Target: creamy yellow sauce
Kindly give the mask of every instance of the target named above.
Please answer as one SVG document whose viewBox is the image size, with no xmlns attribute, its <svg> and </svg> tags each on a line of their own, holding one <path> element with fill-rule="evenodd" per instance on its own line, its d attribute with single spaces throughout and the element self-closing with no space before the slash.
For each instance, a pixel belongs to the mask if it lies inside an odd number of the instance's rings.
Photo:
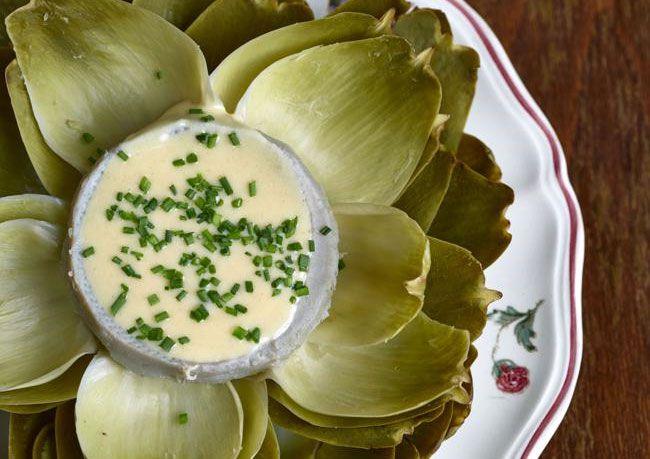
<svg viewBox="0 0 650 459">
<path fill-rule="evenodd" d="M 204 122 L 207 138 L 189 130 L 179 133 L 155 127 L 120 146 L 123 153 L 111 158 L 90 200 L 80 233 L 85 254 L 84 268 L 96 299 L 124 329 L 170 356 L 196 362 L 215 362 L 248 354 L 258 345 L 276 337 L 290 325 L 296 309 L 307 291 L 299 284 L 306 279 L 306 272 L 299 269 L 298 257 L 302 254 L 302 268 L 310 254 L 311 223 L 308 208 L 290 165 L 277 154 L 276 147 L 256 131 Z M 242 242 L 241 237 L 253 237 L 247 229 L 240 231 L 240 239 L 233 239 L 228 253 L 222 255 L 217 236 L 230 233 L 221 226 L 226 219 L 236 225 L 242 217 L 262 228 L 270 224 L 275 230 L 287 220 L 297 218 L 295 233 L 279 242 L 275 237 L 276 253 L 261 250 L 255 240 Z M 214 202 L 224 201 L 219 207 L 208 207 L 221 216 L 202 223 L 175 202 L 185 203 L 200 215 L 201 198 L 205 199 L 205 190 L 186 193 L 191 187 L 187 181 L 200 175 L 219 192 Z M 139 225 L 120 211 L 134 213 L 138 218 L 145 216 L 153 227 L 146 230 L 162 242 L 172 232 L 171 242 L 161 243 L 152 238 L 141 248 Z M 172 283 L 157 266 L 182 272 L 182 287 Z M 210 265 L 179 264 L 184 254 L 193 252 L 199 260 L 209 259 Z M 158 201 L 155 209 L 145 214 L 144 209 L 153 197 Z M 142 194 L 144 202 L 136 207 L 130 200 Z M 174 206 L 166 212 L 163 208 L 166 199 L 174 201 Z M 227 192 L 222 177 L 227 177 L 232 193 Z M 135 234 L 124 233 L 124 227 L 135 229 Z M 212 236 L 201 235 L 207 229 Z M 196 122 L 203 116 L 195 113 Z"/>
</svg>

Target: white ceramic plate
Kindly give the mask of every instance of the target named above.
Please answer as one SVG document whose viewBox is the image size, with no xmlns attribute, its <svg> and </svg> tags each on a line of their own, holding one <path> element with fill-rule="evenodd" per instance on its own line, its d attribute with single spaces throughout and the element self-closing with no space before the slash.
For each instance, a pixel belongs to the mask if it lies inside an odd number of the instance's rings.
<svg viewBox="0 0 650 459">
<path fill-rule="evenodd" d="M 480 356 L 472 367 L 475 393 L 472 413 L 458 433 L 443 445 L 436 456 L 445 459 L 537 458 L 547 444 L 567 410 L 577 379 L 582 350 L 581 305 L 581 289 L 584 243 L 584 234 L 579 207 L 568 179 L 563 151 L 551 126 L 520 80 L 501 45 L 486 23 L 462 0 L 414 0 L 416 6 L 440 8 L 448 15 L 456 41 L 472 46 L 480 53 L 482 62 L 475 101 L 466 130 L 478 136 L 492 148 L 503 171 L 504 181 L 515 190 L 515 202 L 508 212 L 513 240 L 505 254 L 487 270 L 487 285 L 503 292 L 503 299 L 491 306 L 493 313 L 484 334 L 476 341 Z M 0 457 L 6 455 L 6 416 L 0 415 Z M 316 15 L 327 12 L 327 0 L 311 0 Z M 526 350 L 526 336 L 535 333 Z"/>
</svg>

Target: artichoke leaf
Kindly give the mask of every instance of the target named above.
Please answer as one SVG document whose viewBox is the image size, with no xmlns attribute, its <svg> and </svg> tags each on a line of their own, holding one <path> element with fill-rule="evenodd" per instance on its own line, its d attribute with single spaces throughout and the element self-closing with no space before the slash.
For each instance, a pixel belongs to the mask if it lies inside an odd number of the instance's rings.
<svg viewBox="0 0 650 459">
<path fill-rule="evenodd" d="M 211 4 L 216 0 L 133 0 L 133 5 L 149 10 L 157 14 L 180 29 L 183 30 Z"/>
<path fill-rule="evenodd" d="M 407 439 L 403 439 L 405 440 L 397 446 L 395 450 L 395 455 L 396 459 L 420 459 L 420 455 L 417 449 L 414 444 Z"/>
<path fill-rule="evenodd" d="M 407 188 L 400 198 L 395 202 L 394 206 L 406 212 L 411 218 L 417 222 L 424 231 L 428 231 L 447 192 L 455 164 L 454 155 L 445 150 L 441 149 L 436 152 L 431 161 Z"/>
<path fill-rule="evenodd" d="M 72 198 L 82 174 L 52 151 L 45 141 L 35 118 L 27 90 L 19 67 L 15 60 L 8 65 L 5 75 L 11 101 L 21 138 L 32 166 L 46 190 L 53 195 L 68 199 Z"/>
<path fill-rule="evenodd" d="M 50 410 L 60 405 L 59 401 L 54 403 L 39 404 L 19 405 L 0 405 L 0 410 L 5 411 L 9 413 L 16 414 L 26 415 L 42 413 Z"/>
<path fill-rule="evenodd" d="M 430 263 L 427 238 L 418 225 L 403 212 L 394 208 L 369 204 L 336 204 L 333 208 L 340 234 L 339 250 L 343 257 L 345 268 L 340 271 L 328 316 L 314 331 L 309 338 L 311 342 L 352 346 L 373 344 L 387 341 L 399 333 L 421 310 L 425 283 Z"/>
<path fill-rule="evenodd" d="M 348 428 L 329 428 L 312 425 L 294 415 L 272 398 L 269 402 L 269 413 L 274 423 L 284 428 L 292 431 L 302 436 L 337 446 L 367 449 L 386 448 L 394 447 L 401 442 L 404 436 L 413 432 L 415 427 L 423 422 L 430 421 L 442 414 L 442 407 L 419 416 L 407 419 L 391 424 L 375 426 Z"/>
<path fill-rule="evenodd" d="M 32 459 L 57 459 L 56 450 L 54 424 L 52 421 L 51 423 L 45 425 L 35 438 L 32 450 Z"/>
<path fill-rule="evenodd" d="M 65 202 L 55 197 L 37 194 L 24 194 L 22 195 L 7 196 L 0 198 L 0 223 L 12 220 L 23 219 L 31 219 L 44 221 L 55 225 L 66 226 L 68 215 L 68 208 Z"/>
<path fill-rule="evenodd" d="M 19 405 L 40 405 L 51 404 L 73 399 L 76 397 L 77 390 L 82 376 L 91 358 L 84 356 L 76 361 L 67 371 L 57 378 L 44 384 L 11 391 L 0 392 L 0 405 L 6 406 Z"/>
<path fill-rule="evenodd" d="M 469 396 L 465 390 L 461 385 L 454 388 L 443 395 L 420 407 L 406 412 L 390 416 L 374 418 L 362 418 L 334 416 L 329 416 L 314 412 L 306 409 L 294 401 L 275 383 L 269 381 L 269 395 L 277 402 L 294 415 L 304 421 L 315 426 L 333 428 L 348 428 L 382 426 L 396 423 L 434 411 L 445 405 L 447 401 L 452 400 L 458 401 L 461 403 L 469 403 Z"/>
<path fill-rule="evenodd" d="M 313 20 L 314 16 L 308 4 L 300 0 L 280 3 L 276 0 L 216 0 L 195 19 L 185 32 L 201 47 L 210 70 L 214 69 L 230 54 L 238 48 L 254 38 L 273 30 L 296 23 Z"/>
<path fill-rule="evenodd" d="M 79 445 L 75 430 L 75 401 L 69 401 L 57 407 L 55 414 L 55 427 L 56 455 L 57 459 L 84 459 Z"/>
<path fill-rule="evenodd" d="M 280 459 L 280 448 L 276 433 L 269 418 L 266 434 L 263 442 L 260 449 L 255 456 L 255 459 Z"/>
<path fill-rule="evenodd" d="M 486 145 L 478 138 L 468 134 L 463 134 L 456 156 L 460 160 L 473 170 L 491 181 L 497 182 L 501 180 L 502 173 L 490 148 Z"/>
<path fill-rule="evenodd" d="M 5 20 L 8 15 L 16 9 L 30 2 L 27 0 L 3 0 L 0 4 L 0 51 L 4 50 L 11 51 L 11 44 L 8 36 L 5 24 Z"/>
<path fill-rule="evenodd" d="M 184 384 L 173 380 L 140 376 L 125 369 L 101 352 L 92 361 L 83 377 L 78 393 L 76 405 L 76 430 L 82 450 L 86 457 L 127 457 L 135 459 L 169 456 L 198 458 L 202 457 L 237 458 L 242 445 L 243 425 L 243 412 L 239 397 L 231 384 L 208 384 L 200 383 Z M 187 413 L 187 423 L 183 424 L 178 416 Z"/>
<path fill-rule="evenodd" d="M 469 333 L 433 321 L 420 312 L 396 337 L 385 343 L 351 347 L 307 342 L 293 354 L 281 365 L 271 370 L 270 377 L 294 400 L 306 409 L 326 415 L 356 417 L 383 417 L 401 413 L 420 407 L 452 390 L 467 378 L 463 363 L 468 353 Z"/>
<path fill-rule="evenodd" d="M 369 449 L 361 449 L 337 446 L 324 443 L 321 443 L 315 451 L 314 459 L 395 459 L 395 448 Z"/>
<path fill-rule="evenodd" d="M 240 399 L 242 405 L 244 422 L 243 429 L 243 436 L 242 449 L 237 459 L 252 459 L 260 449 L 265 439 L 269 422 L 268 409 L 268 398 L 266 384 L 264 380 L 241 379 L 232 383 Z"/>
<path fill-rule="evenodd" d="M 368 14 L 377 18 L 381 18 L 385 13 L 392 9 L 395 10 L 396 15 L 400 15 L 406 12 L 410 8 L 410 4 L 405 0 L 347 0 L 336 7 L 329 15 L 334 15 L 346 12 L 352 12 Z"/>
<path fill-rule="evenodd" d="M 283 459 L 314 459 L 315 452 L 320 443 L 317 441 L 302 436 L 276 425 L 275 428 L 280 447 L 280 457 Z"/>
<path fill-rule="evenodd" d="M 434 452 L 438 449 L 445 438 L 452 418 L 454 402 L 449 402 L 445 407 L 443 413 L 437 418 L 430 422 L 424 423 L 416 427 L 415 431 L 408 439 L 417 449 L 421 457 L 427 458 L 432 456 Z"/>
<path fill-rule="evenodd" d="M 457 162 L 454 168 L 448 189 L 428 232 L 430 236 L 458 245 L 470 251 L 485 269 L 500 256 L 510 243 L 511 235 L 508 231 L 509 223 L 504 214 L 507 207 L 513 202 L 514 196 L 512 189 L 504 184 L 490 181 L 461 162 Z"/>
<path fill-rule="evenodd" d="M 91 158 L 103 149 L 114 145 L 158 118 L 171 107 L 182 101 L 202 102 L 209 97 L 206 63 L 199 48 L 189 37 L 157 15 L 122 1 L 114 0 L 95 0 L 91 3 L 72 0 L 33 0 L 30 4 L 12 13 L 7 19 L 7 29 L 15 50 L 18 63 L 22 71 L 34 114 L 46 143 L 57 154 L 81 172 L 87 172 L 92 166 Z"/>
<path fill-rule="evenodd" d="M 95 352 L 96 348 L 95 341 L 76 311 L 77 303 L 69 286 L 60 260 L 61 246 L 64 235 L 60 228 L 50 223 L 29 219 L 0 222 L 0 391 L 7 391 L 44 384 L 57 378 L 73 365 L 76 360 L 83 355 Z"/>
<path fill-rule="evenodd" d="M 441 134 L 441 141 L 447 150 L 455 153 L 458 148 L 473 99 L 476 85 L 480 59 L 478 53 L 471 48 L 454 44 L 452 35 L 445 17 L 439 10 L 419 9 L 398 18 L 395 27 L 395 33 L 409 40 L 416 52 L 429 48 L 433 48 L 433 53 L 431 59 L 431 67 L 440 81 L 442 88 L 442 103 L 439 112 L 451 116 Z"/>
<path fill-rule="evenodd" d="M 9 424 L 9 446 L 8 457 L 15 459 L 32 459 L 33 446 L 36 439 L 43 427 L 54 421 L 54 411 L 50 410 L 39 414 L 28 414 L 24 415 L 18 414 L 11 414 Z"/>
<path fill-rule="evenodd" d="M 0 196 L 30 192 L 40 192 L 42 187 L 40 182 L 25 150 L 11 105 L 11 101 L 6 86 L 0 84 Z M 3 64 L 1 55 L 0 64 Z"/>
<path fill-rule="evenodd" d="M 430 238 L 431 258 L 431 267 L 427 280 L 423 312 L 432 319 L 445 324 L 468 331 L 472 341 L 479 337 L 485 326 L 487 319 L 487 308 L 490 303 L 501 298 L 501 293 L 485 288 L 485 279 L 481 265 L 472 255 L 469 251 L 458 246 L 435 238 Z"/>
<path fill-rule="evenodd" d="M 266 68 L 280 59 L 316 46 L 376 37 L 389 31 L 392 16 L 380 21 L 366 15 L 354 13 L 346 13 L 331 17 L 295 24 L 270 32 L 252 40 L 239 48 L 226 58 L 209 77 L 213 91 L 222 102 L 227 111 L 231 112 L 235 111 L 237 104 L 252 81 Z"/>
<path fill-rule="evenodd" d="M 440 141 L 439 137 L 445 122 L 449 118 L 445 115 L 438 115 L 435 125 L 414 172 L 408 182 L 407 186 L 402 193 L 404 193 L 408 188 L 419 176 L 431 162 L 436 153 L 440 148 Z"/>
<path fill-rule="evenodd" d="M 237 112 L 245 122 L 290 145 L 323 187 L 332 202 L 361 202 L 390 205 L 402 192 L 416 168 L 436 121 L 441 96 L 439 83 L 424 58 L 415 59 L 406 40 L 393 35 L 312 48 L 276 62 L 257 76 L 238 105 Z"/>
</svg>

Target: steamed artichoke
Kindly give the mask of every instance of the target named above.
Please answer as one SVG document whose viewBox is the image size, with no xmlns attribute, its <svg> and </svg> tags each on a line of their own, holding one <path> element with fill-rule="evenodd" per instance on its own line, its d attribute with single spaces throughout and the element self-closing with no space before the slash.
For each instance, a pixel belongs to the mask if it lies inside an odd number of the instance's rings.
<svg viewBox="0 0 650 459">
<path fill-rule="evenodd" d="M 477 354 L 472 344 L 485 327 L 487 306 L 501 295 L 485 287 L 483 270 L 504 252 L 511 238 L 504 212 L 513 200 L 513 191 L 500 181 L 501 173 L 488 146 L 463 131 L 473 97 L 479 63 L 476 51 L 456 44 L 442 11 L 410 8 L 406 1 L 350 0 L 316 21 L 303 0 L 34 0 L 7 2 L 0 9 L 7 28 L 0 27 L 0 58 L 6 68 L 7 90 L 0 93 L 0 407 L 11 413 L 10 457 L 158 458 L 163 457 L 248 458 L 426 458 L 457 430 L 471 410 L 472 387 L 470 367 Z M 186 383 L 137 375 L 114 362 L 80 320 L 61 262 L 69 205 L 78 183 L 102 152 L 158 118 L 171 107 L 182 101 L 217 103 L 245 123 L 291 146 L 326 192 L 340 227 L 342 268 L 328 317 L 285 363 L 255 377 L 220 384 Z M 90 143 L 78 141 L 84 132 L 97 133 Z"/>
</svg>

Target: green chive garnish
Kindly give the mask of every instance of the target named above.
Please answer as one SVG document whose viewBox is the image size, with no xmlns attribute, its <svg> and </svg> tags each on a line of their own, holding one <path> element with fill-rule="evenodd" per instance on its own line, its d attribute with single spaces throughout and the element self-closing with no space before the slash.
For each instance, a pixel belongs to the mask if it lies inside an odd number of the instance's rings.
<svg viewBox="0 0 650 459">
<path fill-rule="evenodd" d="M 189 114 L 202 114 L 204 113 L 202 109 L 200 108 L 190 108 L 189 110 Z"/>
<path fill-rule="evenodd" d="M 90 246 L 83 250 L 81 253 L 84 258 L 87 258 L 95 254 L 95 250 L 93 246 Z"/>
<path fill-rule="evenodd" d="M 343 270 L 346 266 L 345 261 L 344 263 L 343 259 L 339 259 L 338 264 L 338 269 L 339 271 Z"/>
<path fill-rule="evenodd" d="M 233 330 L 232 335 L 235 337 L 240 340 L 242 340 L 246 337 L 247 333 L 247 330 L 240 326 L 238 326 Z"/>
<path fill-rule="evenodd" d="M 287 245 L 287 249 L 293 251 L 297 251 L 302 250 L 302 245 L 298 242 L 294 242 Z"/>
<path fill-rule="evenodd" d="M 243 203 L 243 199 L 241 198 L 235 198 L 231 203 L 231 204 L 233 208 L 239 208 L 241 207 Z"/>
<path fill-rule="evenodd" d="M 165 337 L 159 345 L 162 349 L 168 352 L 169 352 L 174 345 L 175 345 L 175 341 L 169 337 Z"/>
<path fill-rule="evenodd" d="M 231 195 L 233 194 L 233 190 L 227 178 L 225 176 L 218 179 L 222 187 L 227 195 Z"/>
<path fill-rule="evenodd" d="M 206 122 L 214 121 L 215 119 L 213 115 L 207 114 L 209 115 L 202 116 L 200 119 L 201 121 Z"/>
<path fill-rule="evenodd" d="M 180 167 L 186 164 L 184 159 L 176 159 L 172 161 L 172 165 L 176 167 Z M 176 194 L 175 192 L 174 194 Z"/>
<path fill-rule="evenodd" d="M 197 162 L 198 161 L 198 157 L 195 153 L 191 153 L 186 156 L 186 161 L 188 164 L 192 164 Z"/>
<path fill-rule="evenodd" d="M 178 342 L 183 345 L 184 344 L 186 344 L 190 342 L 190 338 L 186 336 L 183 336 L 178 338 Z"/>
<path fill-rule="evenodd" d="M 88 144 L 92 143 L 95 139 L 93 135 L 87 132 L 86 132 L 81 135 L 81 137 L 82 141 Z"/>
<path fill-rule="evenodd" d="M 300 271 L 303 272 L 307 272 L 309 267 L 310 260 L 309 256 L 304 254 L 300 254 L 298 258 L 298 266 Z"/>
<path fill-rule="evenodd" d="M 147 297 L 148 304 L 152 306 L 159 303 L 160 301 L 160 299 L 158 295 L 156 294 L 152 294 Z"/>
<path fill-rule="evenodd" d="M 308 243 L 308 247 L 310 252 L 314 252 L 315 250 L 315 242 L 313 240 L 309 240 Z"/>
<path fill-rule="evenodd" d="M 182 425 L 186 424 L 188 423 L 189 419 L 188 413 L 183 412 L 178 415 L 178 423 Z M 184 344 L 186 343 L 182 343 L 180 344 Z M 180 343 L 180 338 L 179 341 Z"/>
<path fill-rule="evenodd" d="M 162 311 L 154 316 L 154 320 L 158 323 L 159 323 L 169 318 L 170 316 L 168 312 L 166 311 Z"/>
<path fill-rule="evenodd" d="M 325 235 L 329 234 L 332 230 L 331 228 L 327 226 L 324 226 L 319 230 L 320 234 Z"/>
<path fill-rule="evenodd" d="M 139 188 L 142 192 L 146 194 L 150 189 L 151 187 L 151 182 L 147 177 L 143 176 L 140 181 L 139 184 Z"/>
<path fill-rule="evenodd" d="M 252 282 L 250 281 L 245 281 L 245 288 L 246 292 L 251 293 L 254 291 L 254 287 Z"/>
<path fill-rule="evenodd" d="M 233 146 L 238 146 L 240 145 L 240 141 L 236 132 L 232 132 L 228 134 L 228 136 L 230 141 Z"/>
<path fill-rule="evenodd" d="M 117 156 L 124 161 L 126 161 L 129 159 L 129 155 L 122 150 L 120 150 L 119 152 L 118 150 Z"/>
<path fill-rule="evenodd" d="M 256 196 L 257 194 L 257 190 L 256 181 L 251 181 L 250 183 L 249 181 L 248 188 L 249 196 L 252 197 Z"/>
</svg>

